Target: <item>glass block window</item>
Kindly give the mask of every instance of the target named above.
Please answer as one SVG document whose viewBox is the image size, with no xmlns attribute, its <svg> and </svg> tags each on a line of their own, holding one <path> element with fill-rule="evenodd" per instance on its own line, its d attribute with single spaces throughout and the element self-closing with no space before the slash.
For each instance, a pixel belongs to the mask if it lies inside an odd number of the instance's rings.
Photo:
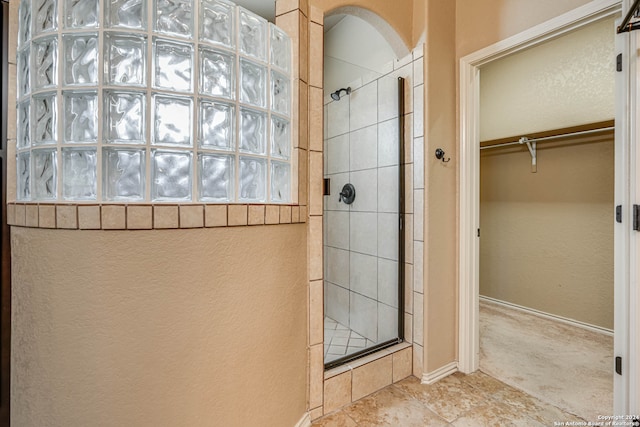
<svg viewBox="0 0 640 427">
<path fill-rule="evenodd" d="M 225 0 L 22 0 L 19 8 L 17 106 L 17 198 L 21 201 L 155 202 L 256 203 L 291 203 L 291 121 L 292 117 L 291 41 L 284 31 L 251 12 Z"/>
</svg>

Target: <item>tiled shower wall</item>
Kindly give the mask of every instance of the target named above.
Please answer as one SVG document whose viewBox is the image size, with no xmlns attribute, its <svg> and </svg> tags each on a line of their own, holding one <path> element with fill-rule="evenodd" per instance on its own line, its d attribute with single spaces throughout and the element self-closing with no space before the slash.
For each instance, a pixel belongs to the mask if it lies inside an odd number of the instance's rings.
<svg viewBox="0 0 640 427">
<path fill-rule="evenodd" d="M 325 123 L 324 136 L 324 175 L 331 180 L 331 195 L 324 197 L 324 241 L 325 261 L 324 280 L 325 314 L 371 340 L 382 341 L 397 336 L 397 289 L 398 165 L 398 119 L 397 77 L 405 77 L 405 114 L 403 122 L 405 127 L 405 264 L 405 340 L 415 344 L 414 373 L 422 377 L 422 303 L 424 176 L 423 101 L 423 46 L 407 57 L 388 65 L 388 72 L 384 77 L 366 76 L 351 84 L 352 93 L 337 102 L 326 96 L 324 110 Z M 340 189 L 349 181 L 356 187 L 356 201 L 350 206 L 338 202 Z"/>
</svg>

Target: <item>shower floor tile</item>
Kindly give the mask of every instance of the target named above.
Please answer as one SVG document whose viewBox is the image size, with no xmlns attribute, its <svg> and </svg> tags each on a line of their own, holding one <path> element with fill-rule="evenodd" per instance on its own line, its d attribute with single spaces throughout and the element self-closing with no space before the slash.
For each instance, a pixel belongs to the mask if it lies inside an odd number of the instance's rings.
<svg viewBox="0 0 640 427">
<path fill-rule="evenodd" d="M 375 342 L 369 340 L 350 329 L 346 326 L 328 317 L 324 317 L 324 361 L 326 363 L 375 345 Z"/>
</svg>

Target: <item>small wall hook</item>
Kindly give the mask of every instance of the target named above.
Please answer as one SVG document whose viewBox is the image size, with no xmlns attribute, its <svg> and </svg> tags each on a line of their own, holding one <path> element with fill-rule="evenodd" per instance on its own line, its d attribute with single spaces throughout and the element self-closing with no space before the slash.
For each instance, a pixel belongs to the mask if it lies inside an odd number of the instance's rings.
<svg viewBox="0 0 640 427">
<path fill-rule="evenodd" d="M 435 152 L 435 155 L 437 159 L 442 160 L 443 163 L 446 163 L 450 161 L 452 159 L 448 158 L 445 159 L 445 152 L 441 148 L 437 148 Z"/>
</svg>

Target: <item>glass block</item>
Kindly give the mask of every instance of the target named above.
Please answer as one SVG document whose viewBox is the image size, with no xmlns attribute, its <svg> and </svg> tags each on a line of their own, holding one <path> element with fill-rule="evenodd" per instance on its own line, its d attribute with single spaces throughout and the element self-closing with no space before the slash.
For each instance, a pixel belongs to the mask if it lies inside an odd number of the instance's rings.
<svg viewBox="0 0 640 427">
<path fill-rule="evenodd" d="M 290 168 L 290 164 L 275 161 L 271 161 L 271 201 L 276 202 L 290 202 L 290 185 L 291 181 Z"/>
<path fill-rule="evenodd" d="M 193 103 L 191 98 L 171 96 L 164 96 L 155 94 L 152 101 L 153 107 L 152 115 L 153 125 L 152 144 L 157 145 L 167 145 L 192 146 L 192 117 Z"/>
<path fill-rule="evenodd" d="M 26 48 L 18 53 L 17 58 L 17 68 L 18 72 L 17 76 L 18 92 L 18 97 L 20 98 L 30 93 L 30 71 L 31 69 L 29 61 L 30 57 L 30 49 Z"/>
<path fill-rule="evenodd" d="M 30 186 L 30 172 L 31 168 L 30 159 L 30 153 L 29 151 L 20 153 L 17 156 L 17 163 L 16 167 L 17 175 L 17 193 L 16 195 L 18 200 L 30 200 L 31 195 Z"/>
<path fill-rule="evenodd" d="M 19 104 L 18 105 L 17 117 L 18 121 L 17 132 L 17 145 L 18 149 L 28 148 L 31 144 L 30 131 L 30 103 L 28 99 L 26 101 Z"/>
<path fill-rule="evenodd" d="M 97 92 L 75 92 L 65 91 L 63 94 L 63 107 L 64 113 L 63 118 L 64 140 L 68 143 L 93 143 L 97 142 L 98 126 L 98 99 Z"/>
<path fill-rule="evenodd" d="M 241 92 L 240 101 L 260 107 L 266 107 L 266 68 L 257 64 L 244 60 L 240 60 L 240 66 Z"/>
<path fill-rule="evenodd" d="M 146 144 L 145 129 L 145 94 L 136 92 L 126 92 L 104 91 L 104 117 L 103 134 L 106 143 Z"/>
<path fill-rule="evenodd" d="M 155 22 L 154 29 L 159 32 L 191 38 L 193 25 L 193 0 L 154 0 L 155 12 Z"/>
<path fill-rule="evenodd" d="M 200 5 L 200 40 L 207 42 L 219 44 L 229 47 L 235 47 L 235 5 L 229 2 L 221 0 L 204 0 Z"/>
<path fill-rule="evenodd" d="M 24 0 L 20 2 L 19 11 L 19 18 L 18 25 L 19 23 L 18 38 L 18 46 L 21 47 L 26 46 L 29 42 L 31 38 L 32 17 L 31 2 L 30 0 Z"/>
<path fill-rule="evenodd" d="M 97 197 L 97 180 L 96 167 L 97 153 L 95 148 L 91 149 L 62 148 L 62 195 L 65 200 L 95 200 Z"/>
<path fill-rule="evenodd" d="M 201 94 L 226 98 L 229 99 L 234 99 L 234 68 L 235 58 L 230 55 L 208 49 L 200 48 L 200 73 L 199 90 Z"/>
<path fill-rule="evenodd" d="M 75 35 L 63 34 L 64 54 L 64 83 L 67 85 L 96 85 L 98 81 L 98 34 L 91 34 Z"/>
<path fill-rule="evenodd" d="M 103 199 L 111 201 L 140 201 L 145 199 L 145 172 L 146 168 L 145 153 L 144 149 L 139 150 L 129 149 L 119 149 L 105 148 L 103 151 Z"/>
<path fill-rule="evenodd" d="M 275 116 L 272 116 L 271 125 L 271 156 L 286 159 L 290 158 L 291 147 L 290 130 L 291 129 L 290 122 Z"/>
<path fill-rule="evenodd" d="M 289 78 L 277 72 L 272 71 L 271 76 L 271 110 L 288 116 L 290 112 L 291 97 L 290 92 L 290 82 Z"/>
<path fill-rule="evenodd" d="M 105 79 L 106 83 L 112 85 L 135 86 L 146 86 L 146 41 L 145 37 L 139 36 L 129 36 L 118 33 L 107 33 L 105 36 Z"/>
<path fill-rule="evenodd" d="M 154 62 L 155 68 L 153 85 L 157 88 L 188 92 L 192 91 L 192 77 L 193 45 L 154 39 L 153 47 L 154 51 Z"/>
<path fill-rule="evenodd" d="M 239 7 L 239 37 L 240 51 L 244 54 L 252 56 L 261 60 L 266 61 L 267 21 L 263 18 L 258 16 L 247 10 Z"/>
<path fill-rule="evenodd" d="M 34 89 L 38 89 L 57 86 L 57 37 L 48 37 L 32 42 L 33 70 L 36 76 L 32 76 Z"/>
<path fill-rule="evenodd" d="M 161 201 L 178 200 L 187 201 L 191 200 L 192 179 L 191 156 L 191 152 L 173 152 L 152 150 L 152 176 L 151 197 L 153 201 Z"/>
<path fill-rule="evenodd" d="M 253 110 L 245 109 L 241 109 L 240 114 L 240 151 L 256 154 L 266 154 L 266 114 Z"/>
<path fill-rule="evenodd" d="M 234 181 L 234 156 L 207 154 L 199 154 L 199 195 L 200 201 L 215 202 L 226 202 L 233 201 L 234 195 L 233 185 Z"/>
<path fill-rule="evenodd" d="M 249 157 L 240 157 L 240 200 L 244 201 L 263 202 L 266 200 L 265 194 L 266 192 L 266 161 L 267 160 Z"/>
<path fill-rule="evenodd" d="M 289 37 L 286 33 L 276 26 L 270 23 L 269 25 L 270 31 L 270 40 L 271 44 L 270 59 L 272 65 L 279 68 L 289 74 L 291 70 L 291 42 Z"/>
<path fill-rule="evenodd" d="M 106 28 L 119 28 L 146 29 L 146 0 L 105 0 L 105 24 Z"/>
<path fill-rule="evenodd" d="M 57 13 L 58 5 L 57 0 L 34 0 L 35 6 L 35 18 L 34 35 L 36 36 L 44 32 L 51 31 L 55 31 L 57 28 Z"/>
<path fill-rule="evenodd" d="M 56 93 L 45 93 L 32 96 L 32 118 L 31 122 L 32 128 L 32 141 L 33 145 L 50 144 L 55 144 L 57 141 L 57 114 Z"/>
<path fill-rule="evenodd" d="M 57 198 L 57 174 L 56 149 L 41 149 L 39 150 L 32 150 L 33 190 L 33 196 L 34 200 L 49 200 Z"/>
<path fill-rule="evenodd" d="M 201 100 L 199 110 L 199 147 L 206 148 L 224 150 L 232 150 L 235 148 L 234 137 L 235 131 L 234 106 L 226 103 Z"/>
<path fill-rule="evenodd" d="M 93 28 L 98 27 L 99 17 L 98 19 L 99 9 L 99 0 L 64 0 L 65 28 Z"/>
</svg>

